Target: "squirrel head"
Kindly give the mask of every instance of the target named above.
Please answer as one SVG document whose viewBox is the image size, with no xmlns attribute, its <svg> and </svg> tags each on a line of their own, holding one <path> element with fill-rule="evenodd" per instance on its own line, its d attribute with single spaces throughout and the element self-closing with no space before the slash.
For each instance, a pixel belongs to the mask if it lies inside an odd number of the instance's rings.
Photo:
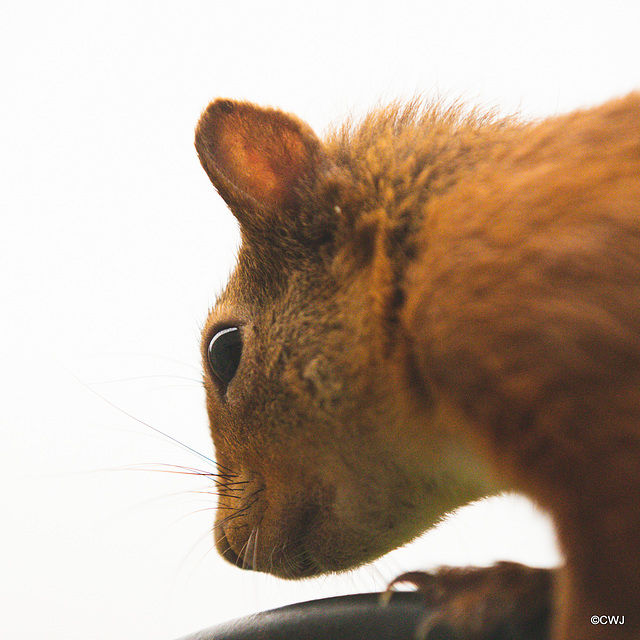
<svg viewBox="0 0 640 640">
<path fill-rule="evenodd" d="M 399 297 L 394 263 L 385 234 L 395 232 L 387 211 L 389 198 L 371 172 L 354 171 L 347 159 L 367 151 L 348 147 L 346 137 L 323 144 L 307 124 L 281 111 L 228 100 L 215 100 L 204 112 L 196 130 L 196 149 L 204 169 L 240 225 L 242 241 L 235 270 L 207 319 L 202 344 L 208 412 L 220 476 L 219 499 L 215 532 L 216 546 L 224 557 L 239 566 L 293 578 L 335 571 L 362 564 L 415 537 L 450 509 L 486 493 L 480 479 L 460 476 L 466 451 L 450 439 L 427 398 L 413 405 L 400 400 L 414 381 L 406 377 L 406 346 L 399 331 L 386 330 L 394 323 L 392 309 Z M 416 425 L 429 413 L 433 428 L 426 433 Z"/>
</svg>

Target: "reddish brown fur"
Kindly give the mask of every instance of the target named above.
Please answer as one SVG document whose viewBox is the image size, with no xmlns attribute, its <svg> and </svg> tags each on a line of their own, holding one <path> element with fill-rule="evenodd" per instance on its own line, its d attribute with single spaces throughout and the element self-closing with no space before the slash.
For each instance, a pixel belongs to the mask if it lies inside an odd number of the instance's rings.
<svg viewBox="0 0 640 640">
<path fill-rule="evenodd" d="M 507 486 L 528 495 L 552 514 L 567 564 L 556 597 L 555 640 L 640 638 L 640 262 L 640 95 L 634 94 L 600 107 L 528 125 L 435 106 L 396 106 L 374 112 L 359 125 L 348 125 L 321 144 L 306 125 L 283 113 L 222 100 L 211 104 L 202 119 L 195 139 L 203 166 L 240 222 L 243 237 L 238 266 L 206 324 L 204 350 L 220 326 L 240 326 L 243 333 L 243 354 L 236 376 L 223 394 L 207 368 L 208 407 L 218 460 L 227 472 L 247 484 L 222 491 L 216 536 L 220 550 L 242 565 L 291 577 L 337 570 L 361 563 L 415 536 L 446 510 Z M 625 626 L 593 626 L 591 615 L 625 615 Z"/>
</svg>

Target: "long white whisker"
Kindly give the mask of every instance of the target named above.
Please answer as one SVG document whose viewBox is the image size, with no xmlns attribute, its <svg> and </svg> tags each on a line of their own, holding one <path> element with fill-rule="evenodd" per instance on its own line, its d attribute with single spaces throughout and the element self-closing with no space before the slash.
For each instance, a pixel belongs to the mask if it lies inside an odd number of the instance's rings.
<svg viewBox="0 0 640 640">
<path fill-rule="evenodd" d="M 259 530 L 259 526 L 258 526 L 254 528 L 255 534 L 253 549 L 253 560 L 252 569 L 255 571 L 257 568 L 257 560 L 258 546 Z"/>
<path fill-rule="evenodd" d="M 249 555 L 249 551 L 252 543 L 255 531 L 253 528 L 249 536 L 249 537 L 243 546 L 240 552 L 240 557 L 242 557 L 242 569 L 247 569 L 247 556 Z"/>
</svg>

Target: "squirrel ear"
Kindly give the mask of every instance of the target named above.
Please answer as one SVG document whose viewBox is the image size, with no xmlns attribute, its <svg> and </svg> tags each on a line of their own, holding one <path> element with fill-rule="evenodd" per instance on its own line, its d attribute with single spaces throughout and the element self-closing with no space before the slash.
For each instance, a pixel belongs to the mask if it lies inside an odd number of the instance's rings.
<svg viewBox="0 0 640 640">
<path fill-rule="evenodd" d="M 304 179 L 312 176 L 322 154 L 319 140 L 308 126 L 294 117 L 277 110 L 261 108 L 249 103 L 218 99 L 211 103 L 202 115 L 196 129 L 195 144 L 202 165 L 212 182 L 241 224 L 253 226 L 258 220 L 248 218 L 258 216 L 264 224 L 278 212 L 295 206 L 298 196 L 298 187 Z"/>
</svg>

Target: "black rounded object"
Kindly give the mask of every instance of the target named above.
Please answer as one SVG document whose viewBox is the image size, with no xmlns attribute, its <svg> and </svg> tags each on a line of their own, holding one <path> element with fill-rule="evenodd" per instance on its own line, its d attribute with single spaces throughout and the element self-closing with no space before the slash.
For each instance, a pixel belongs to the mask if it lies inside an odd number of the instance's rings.
<svg viewBox="0 0 640 640">
<path fill-rule="evenodd" d="M 396 592 L 386 607 L 380 604 L 380 593 L 359 594 L 321 599 L 299 603 L 233 620 L 187 636 L 180 640 L 414 640 L 416 626 L 428 610 L 423 596 L 415 592 Z"/>
<path fill-rule="evenodd" d="M 238 327 L 228 327 L 217 332 L 211 340 L 208 347 L 208 358 L 212 370 L 225 389 L 233 379 L 239 364 L 242 353 L 242 338 Z"/>
</svg>

